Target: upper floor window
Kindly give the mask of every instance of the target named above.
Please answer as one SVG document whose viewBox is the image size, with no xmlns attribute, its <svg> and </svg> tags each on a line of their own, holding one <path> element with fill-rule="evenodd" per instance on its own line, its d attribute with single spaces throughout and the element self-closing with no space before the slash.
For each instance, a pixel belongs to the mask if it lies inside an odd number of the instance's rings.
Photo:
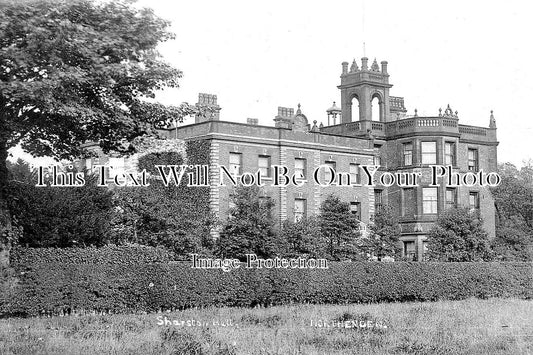
<svg viewBox="0 0 533 355">
<path fill-rule="evenodd" d="M 383 206 L 383 191 L 381 190 L 376 189 L 374 190 L 375 204 L 375 210 L 376 212 L 381 210 Z"/>
<path fill-rule="evenodd" d="M 332 177 L 332 169 L 334 173 L 336 170 L 336 162 L 332 161 L 326 161 L 325 164 L 328 167 L 324 169 L 325 171 L 325 183 L 329 183 L 331 181 Z"/>
<path fill-rule="evenodd" d="M 436 187 L 427 187 L 422 189 L 422 193 L 423 211 L 424 214 L 436 214 L 437 212 L 438 200 L 438 195 L 437 193 L 438 191 Z"/>
<path fill-rule="evenodd" d="M 403 144 L 403 164 L 404 166 L 408 166 L 413 164 L 413 144 L 410 142 Z"/>
<path fill-rule="evenodd" d="M 305 179 L 306 177 L 306 159 L 300 158 L 295 158 L 295 171 L 296 177 L 302 178 Z"/>
<path fill-rule="evenodd" d="M 445 161 L 445 165 L 450 165 L 454 166 L 456 163 L 456 156 L 455 143 L 453 142 L 445 142 L 445 155 L 444 153 Z"/>
<path fill-rule="evenodd" d="M 295 199 L 294 206 L 294 221 L 297 222 L 306 217 L 306 200 L 304 199 Z"/>
<path fill-rule="evenodd" d="M 242 155 L 243 154 L 239 153 L 230 152 L 229 155 L 230 173 L 234 175 L 241 175 L 242 173 Z"/>
<path fill-rule="evenodd" d="M 417 214 L 417 203 L 416 192 L 414 188 L 404 188 L 402 191 L 402 215 L 405 216 L 412 216 L 416 214 Z"/>
<path fill-rule="evenodd" d="M 374 144 L 374 150 L 375 154 L 373 158 L 374 164 L 375 165 L 381 166 L 382 164 L 382 162 L 380 150 L 382 147 L 382 145 L 380 144 Z"/>
<path fill-rule="evenodd" d="M 446 203 L 446 207 L 447 209 L 451 208 L 455 208 L 457 205 L 457 190 L 454 188 L 446 188 L 446 197 L 445 195 Z"/>
<path fill-rule="evenodd" d="M 258 157 L 258 165 L 261 177 L 269 177 L 272 175 L 270 174 L 271 168 L 270 170 L 271 164 L 271 157 L 262 155 Z"/>
<path fill-rule="evenodd" d="M 429 142 L 421 142 L 421 163 L 424 164 L 436 164 L 437 158 L 436 160 L 437 152 L 437 146 L 436 142 L 432 141 L 431 142 L 427 141 Z"/>
<path fill-rule="evenodd" d="M 350 184 L 359 184 L 361 183 L 360 174 L 360 168 L 359 164 L 350 164 L 349 168 L 350 178 Z"/>
<path fill-rule="evenodd" d="M 479 166 L 478 151 L 479 150 L 470 148 L 468 150 L 468 170 L 471 171 L 478 171 Z"/>
</svg>

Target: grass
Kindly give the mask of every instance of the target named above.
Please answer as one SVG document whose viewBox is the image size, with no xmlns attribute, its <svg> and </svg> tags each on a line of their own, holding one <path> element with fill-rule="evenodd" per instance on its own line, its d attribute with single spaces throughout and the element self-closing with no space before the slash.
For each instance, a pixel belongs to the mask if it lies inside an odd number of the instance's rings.
<svg viewBox="0 0 533 355">
<path fill-rule="evenodd" d="M 227 354 L 455 354 L 533 354 L 533 300 L 493 299 L 486 300 L 470 299 L 471 300 L 416 303 L 395 303 L 344 305 L 296 305 L 257 309 L 225 308 L 192 309 L 178 312 L 140 315 L 93 315 L 24 319 L 0 319 L 0 354 Z M 165 317 L 170 321 L 190 321 L 189 325 L 159 325 Z M 354 328 L 355 321 L 370 324 L 372 328 Z M 330 327 L 318 327 L 327 323 Z"/>
</svg>

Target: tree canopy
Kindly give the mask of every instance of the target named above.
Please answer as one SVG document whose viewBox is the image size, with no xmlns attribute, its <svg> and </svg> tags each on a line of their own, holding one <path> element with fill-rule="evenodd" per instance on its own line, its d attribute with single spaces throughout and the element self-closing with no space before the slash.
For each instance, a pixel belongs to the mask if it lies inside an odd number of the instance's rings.
<svg viewBox="0 0 533 355">
<path fill-rule="evenodd" d="M 398 217 L 392 207 L 388 205 L 385 205 L 375 213 L 374 220 L 370 227 L 370 237 L 365 241 L 367 245 L 367 249 L 371 254 L 377 256 L 379 261 L 384 257 L 388 257 L 397 258 L 401 256 L 401 250 L 399 238 L 401 234 L 401 229 L 398 221 Z"/>
<path fill-rule="evenodd" d="M 321 233 L 317 216 L 310 216 L 308 217 L 303 217 L 295 221 L 286 219 L 283 223 L 280 230 L 280 236 L 286 245 L 286 255 L 290 257 L 303 257 L 322 258 L 326 256 L 326 246 L 325 241 Z"/>
<path fill-rule="evenodd" d="M 237 258 L 241 260 L 246 260 L 246 254 L 256 254 L 262 257 L 271 257 L 279 255 L 280 241 L 276 232 L 274 229 L 275 223 L 272 213 L 273 213 L 274 202 L 270 197 L 262 196 L 260 187 L 253 185 L 249 187 L 240 186 L 236 188 L 233 197 L 234 207 L 229 209 L 229 215 L 223 227 L 218 241 L 217 254 L 222 257 L 229 258 Z"/>
<path fill-rule="evenodd" d="M 320 207 L 320 214 L 318 218 L 321 233 L 325 243 L 328 257 L 334 260 L 356 260 L 362 257 L 361 242 L 360 233 L 358 229 L 359 223 L 354 214 L 350 212 L 349 204 L 341 201 L 339 197 L 334 195 L 328 195 L 322 203 Z"/>
<path fill-rule="evenodd" d="M 181 72 L 163 61 L 157 50 L 158 44 L 174 37 L 168 30 L 169 22 L 159 18 L 149 9 L 141 9 L 126 1 L 58 0 L 36 0 L 24 2 L 6 1 L 0 3 L 0 160 L 2 172 L 0 183 L 5 184 L 7 149 L 19 145 L 34 156 L 49 156 L 61 159 L 71 159 L 85 154 L 82 144 L 89 141 L 98 142 L 104 150 L 130 151 L 132 147 L 127 142 L 138 136 L 153 132 L 153 127 L 164 125 L 194 111 L 187 103 L 177 107 L 167 107 L 146 100 L 154 97 L 156 91 L 165 87 L 177 87 Z"/>
<path fill-rule="evenodd" d="M 501 184 L 492 189 L 496 207 L 498 219 L 496 231 L 496 237 L 492 242 L 495 257 L 499 260 L 508 261 L 529 261 L 533 260 L 533 161 L 529 160 L 524 166 L 519 169 L 509 163 L 499 164 L 499 173 L 502 179 Z"/>
<path fill-rule="evenodd" d="M 18 239 L 19 244 L 34 247 L 64 247 L 96 245 L 101 246 L 112 241 L 111 224 L 114 215 L 113 196 L 112 191 L 97 186 L 97 177 L 88 175 L 85 186 L 75 187 L 36 187 L 37 177 L 27 163 L 20 160 L 15 164 L 9 164 L 11 176 L 8 195 L 9 207 L 17 227 L 22 227 L 22 232 Z"/>
<path fill-rule="evenodd" d="M 462 262 L 471 261 L 488 261 L 492 258 L 488 233 L 482 227 L 482 222 L 477 213 L 465 207 L 460 208 L 452 208 L 440 215 L 435 226 L 430 231 L 428 237 L 428 247 L 429 251 L 428 256 L 429 260 L 442 261 Z"/>
<path fill-rule="evenodd" d="M 510 226 L 533 231 L 533 161 L 529 160 L 519 171 L 513 164 L 508 163 L 499 165 L 499 173 L 502 179 L 501 184 L 492 189 L 499 219 L 500 225 L 506 226 Z"/>
<path fill-rule="evenodd" d="M 152 10 L 138 7 L 131 1 L 51 0 L 18 1 L 4 0 L 0 2 L 0 236 L 2 245 L 10 241 L 11 219 L 7 210 L 6 197 L 8 169 L 6 163 L 9 148 L 19 145 L 33 156 L 49 156 L 58 159 L 70 159 L 89 154 L 84 148 L 85 142 L 97 142 L 106 154 L 110 150 L 129 152 L 135 150 L 129 142 L 136 137 L 157 132 L 154 128 L 167 125 L 174 120 L 181 120 L 183 116 L 194 112 L 195 108 L 185 104 L 169 107 L 150 101 L 158 90 L 167 87 L 177 87 L 181 72 L 163 61 L 157 50 L 157 45 L 175 37 L 169 30 L 170 23 L 156 16 Z"/>
</svg>

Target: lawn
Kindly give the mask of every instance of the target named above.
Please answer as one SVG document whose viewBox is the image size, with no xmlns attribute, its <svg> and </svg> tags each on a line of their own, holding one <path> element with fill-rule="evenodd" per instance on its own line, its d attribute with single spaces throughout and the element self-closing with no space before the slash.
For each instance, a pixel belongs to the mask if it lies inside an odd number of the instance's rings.
<svg viewBox="0 0 533 355">
<path fill-rule="evenodd" d="M 416 303 L 396 303 L 337 305 L 297 305 L 250 309 L 230 308 L 191 309 L 179 312 L 137 315 L 92 315 L 23 319 L 0 319 L 0 354 L 232 354 L 478 354 L 533 354 L 533 300 L 493 299 L 485 300 L 471 299 L 463 301 L 451 301 Z"/>
</svg>

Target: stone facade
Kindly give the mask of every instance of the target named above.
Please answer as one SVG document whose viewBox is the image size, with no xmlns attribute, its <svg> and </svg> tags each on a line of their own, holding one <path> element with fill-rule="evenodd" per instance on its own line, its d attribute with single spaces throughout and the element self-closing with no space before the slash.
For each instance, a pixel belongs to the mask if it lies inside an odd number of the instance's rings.
<svg viewBox="0 0 533 355">
<path fill-rule="evenodd" d="M 430 117 L 419 117 L 416 111 L 409 117 L 402 97 L 391 96 L 387 62 L 382 61 L 380 66 L 375 59 L 369 68 L 367 58 L 362 58 L 361 67 L 354 61 L 348 70 L 349 62 L 342 63 L 341 83 L 338 87 L 341 92 L 341 107 L 333 105 L 319 121 L 325 121 L 328 125 L 310 123 L 299 107 L 296 111 L 292 108 L 279 107 L 274 126 L 261 126 L 253 119 L 244 124 L 220 120 L 218 104 L 214 95 L 200 94 L 199 105 L 211 105 L 215 114 L 211 117 L 199 119 L 193 124 L 167 130 L 168 137 L 184 140 L 205 138 L 211 142 L 211 164 L 219 164 L 228 167 L 237 160 L 243 172 L 256 172 L 263 166 L 282 165 L 292 169 L 304 167 L 308 183 L 301 187 L 290 185 L 286 187 L 271 186 L 271 177 L 265 176 L 264 195 L 274 199 L 278 222 L 318 213 L 320 204 L 328 194 L 335 194 L 348 203 L 366 227 L 371 222 L 375 209 L 384 204 L 392 205 L 400 217 L 404 255 L 422 261 L 427 233 L 441 213 L 450 205 L 469 206 L 478 209 L 483 219 L 485 228 L 492 237 L 495 232 L 495 213 L 494 202 L 489 189 L 483 186 L 449 188 L 443 183 L 431 190 L 430 185 L 430 164 L 446 165 L 450 163 L 461 176 L 470 171 L 494 172 L 497 166 L 497 152 L 496 123 L 491 111 L 489 128 L 459 124 L 458 112 L 449 107 Z M 385 172 L 410 172 L 422 174 L 418 186 L 413 188 L 368 186 L 321 186 L 311 181 L 310 174 L 322 164 L 329 164 L 341 172 L 352 172 L 353 165 L 370 165 L 374 163 L 381 166 L 377 174 Z M 234 187 L 219 185 L 220 177 L 216 168 L 212 167 L 211 206 L 222 220 L 226 219 Z M 372 102 L 377 100 L 379 108 L 379 117 L 372 117 Z M 353 116 L 360 118 L 354 122 Z"/>
<path fill-rule="evenodd" d="M 429 117 L 419 117 L 415 108 L 414 115 L 408 116 L 403 97 L 389 96 L 391 86 L 386 61 L 368 66 L 368 58 L 362 58 L 361 68 L 355 60 L 348 69 L 349 62 L 342 63 L 341 83 L 338 87 L 341 92 L 341 108 L 334 103 L 326 112 L 327 116 L 314 120 L 311 124 L 300 108 L 279 107 L 272 126 L 258 125 L 258 119 L 248 118 L 246 124 L 220 120 L 220 108 L 216 95 L 200 93 L 197 106 L 208 107 L 207 114 L 195 117 L 195 123 L 162 131 L 168 140 L 153 145 L 159 150 L 183 150 L 183 141 L 201 139 L 210 141 L 210 207 L 224 221 L 231 206 L 234 187 L 229 184 L 220 187 L 219 166 L 231 167 L 237 164 L 239 173 L 256 173 L 262 169 L 265 197 L 273 198 L 278 223 L 303 216 L 318 214 L 321 202 L 330 194 L 335 194 L 348 203 L 360 221 L 363 231 L 371 223 L 375 211 L 385 204 L 392 206 L 399 216 L 402 233 L 401 240 L 404 256 L 423 261 L 426 236 L 440 214 L 449 206 L 470 206 L 480 212 L 485 228 L 492 237 L 495 233 L 495 206 L 490 190 L 484 185 L 449 187 L 442 182 L 436 187 L 430 187 L 430 165 L 450 165 L 462 176 L 469 172 L 495 172 L 497 167 L 497 153 L 496 122 L 491 111 L 488 128 L 459 124 L 458 112 L 448 107 Z M 345 174 L 358 172 L 361 180 L 365 177 L 358 165 L 381 165 L 375 177 L 385 173 L 420 173 L 421 178 L 416 187 L 405 188 L 395 185 L 387 187 L 362 184 L 321 186 L 313 181 L 312 173 L 322 165 L 328 165 Z M 302 170 L 308 182 L 300 187 L 290 183 L 287 187 L 272 186 L 273 165 L 287 166 L 290 175 Z M 113 165 L 118 172 L 136 170 L 137 155 L 132 158 L 102 157 L 85 161 L 85 166 L 100 164 Z M 148 146 L 143 148 L 143 154 L 153 150 L 147 142 Z M 321 180 L 327 176 L 323 169 L 320 173 Z M 375 101 L 380 110 L 371 109 Z M 373 111 L 378 112 L 377 117 L 372 117 Z"/>
</svg>

